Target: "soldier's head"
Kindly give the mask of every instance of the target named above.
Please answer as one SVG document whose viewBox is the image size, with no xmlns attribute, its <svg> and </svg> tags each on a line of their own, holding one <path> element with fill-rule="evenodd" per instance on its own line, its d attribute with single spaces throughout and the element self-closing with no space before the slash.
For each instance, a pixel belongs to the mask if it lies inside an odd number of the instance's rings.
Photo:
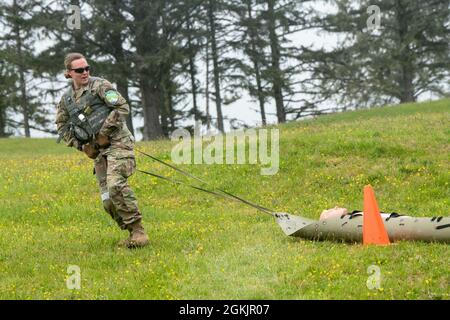
<svg viewBox="0 0 450 320">
<path fill-rule="evenodd" d="M 89 66 L 86 59 L 82 54 L 78 53 L 70 53 L 66 55 L 64 62 L 65 66 L 65 74 L 64 74 L 67 79 L 72 78 L 75 89 L 88 84 L 90 75 L 89 70 Z"/>
</svg>

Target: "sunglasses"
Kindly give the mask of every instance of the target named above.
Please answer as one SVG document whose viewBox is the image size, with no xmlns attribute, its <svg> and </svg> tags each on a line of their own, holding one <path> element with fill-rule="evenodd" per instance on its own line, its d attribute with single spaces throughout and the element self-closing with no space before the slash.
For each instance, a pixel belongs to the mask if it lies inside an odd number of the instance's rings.
<svg viewBox="0 0 450 320">
<path fill-rule="evenodd" d="M 72 70 L 79 74 L 81 74 L 85 72 L 83 71 L 89 72 L 90 70 L 90 66 L 87 66 L 83 68 L 70 69 L 72 72 Z"/>
</svg>

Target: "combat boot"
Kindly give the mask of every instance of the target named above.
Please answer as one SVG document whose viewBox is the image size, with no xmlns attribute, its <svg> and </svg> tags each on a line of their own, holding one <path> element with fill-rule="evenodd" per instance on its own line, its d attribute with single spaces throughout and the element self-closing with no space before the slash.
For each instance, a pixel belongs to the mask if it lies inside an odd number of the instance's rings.
<svg viewBox="0 0 450 320">
<path fill-rule="evenodd" d="M 140 221 L 138 221 L 128 225 L 128 229 L 130 232 L 130 238 L 126 239 L 126 246 L 129 248 L 133 248 L 142 247 L 146 246 L 149 242 L 149 239 Z"/>
<path fill-rule="evenodd" d="M 130 234 L 128 238 L 120 240 L 117 245 L 119 247 L 123 247 L 127 248 L 129 246 L 131 238 L 131 231 Z"/>
</svg>

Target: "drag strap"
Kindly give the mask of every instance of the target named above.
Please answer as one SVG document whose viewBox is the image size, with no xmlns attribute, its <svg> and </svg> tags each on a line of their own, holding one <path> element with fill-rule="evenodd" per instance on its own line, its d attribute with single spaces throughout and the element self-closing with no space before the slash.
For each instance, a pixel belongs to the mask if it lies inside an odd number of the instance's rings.
<svg viewBox="0 0 450 320">
<path fill-rule="evenodd" d="M 198 181 L 204 184 L 208 184 L 207 182 L 175 166 L 168 163 L 153 156 L 139 150 L 135 150 L 142 154 L 152 159 L 153 160 L 158 162 L 178 172 L 182 174 Z"/>
<path fill-rule="evenodd" d="M 146 171 L 140 170 L 138 169 L 137 171 L 142 173 L 148 175 L 167 181 L 174 184 L 183 185 L 201 191 L 226 199 L 230 199 L 238 201 L 246 204 L 258 210 L 273 216 L 274 212 L 270 211 L 270 210 L 250 202 L 237 196 L 231 194 L 227 192 L 221 193 L 216 192 L 216 191 L 189 184 L 182 181 L 169 178 L 161 175 Z"/>
<path fill-rule="evenodd" d="M 219 188 L 214 188 L 221 193 L 200 187 L 188 184 L 181 181 L 168 178 L 164 176 L 152 173 L 147 171 L 137 170 L 142 173 L 177 184 L 185 185 L 195 189 L 215 195 L 226 199 L 230 199 L 238 201 L 248 205 L 258 210 L 273 216 L 275 212 L 272 210 L 259 205 L 253 203 L 241 197 L 237 196 Z M 155 157 L 141 151 L 137 150 L 140 153 L 164 165 L 169 167 L 178 172 L 182 174 L 198 181 L 208 186 L 210 185 L 205 181 L 187 172 L 161 160 Z"/>
</svg>

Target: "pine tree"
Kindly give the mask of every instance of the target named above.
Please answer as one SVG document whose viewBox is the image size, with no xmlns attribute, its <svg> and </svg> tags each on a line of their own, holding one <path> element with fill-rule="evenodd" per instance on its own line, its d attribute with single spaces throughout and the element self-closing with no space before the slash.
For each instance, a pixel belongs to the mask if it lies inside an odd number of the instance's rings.
<svg viewBox="0 0 450 320">
<path fill-rule="evenodd" d="M 86 2 L 91 6 L 93 19 L 89 19 L 88 30 L 88 39 L 93 38 L 90 44 L 93 48 L 94 59 L 98 60 L 97 65 L 105 74 L 106 78 L 117 85 L 117 89 L 130 105 L 130 112 L 127 118 L 127 125 L 134 136 L 133 113 L 133 103 L 131 103 L 129 93 L 129 80 L 135 79 L 131 67 L 131 52 L 125 48 L 126 39 L 130 36 L 129 22 L 124 15 L 127 9 L 123 1 L 117 0 L 91 0 Z"/>
<path fill-rule="evenodd" d="M 339 0 L 335 1 L 340 11 L 315 20 L 317 25 L 330 33 L 346 35 L 335 50 L 309 50 L 308 60 L 311 65 L 319 89 L 318 95 L 328 97 L 338 97 L 340 103 L 346 106 L 358 106 L 379 105 L 398 102 L 402 103 L 415 101 L 424 93 L 444 94 L 443 84 L 449 76 L 450 64 L 448 43 L 450 39 L 449 0 L 392 0 L 376 1 L 381 13 L 380 27 L 372 32 L 368 27 L 369 14 L 367 10 L 372 2 L 364 1 Z"/>
<path fill-rule="evenodd" d="M 156 1 L 146 3 L 136 0 L 131 2 L 129 13 L 134 17 L 131 27 L 132 44 L 136 49 L 133 58 L 138 78 L 143 108 L 144 126 L 143 139 L 154 139 L 167 136 L 171 130 L 175 129 L 177 118 L 181 111 L 176 109 L 176 104 L 181 100 L 178 95 L 179 86 L 175 79 L 181 71 L 183 62 L 186 57 L 182 52 L 178 39 L 193 9 L 191 5 L 192 1 L 180 1 L 176 2 Z"/>
<path fill-rule="evenodd" d="M 220 10 L 220 4 L 219 0 L 206 0 L 205 6 L 207 18 L 208 34 L 208 42 L 210 45 L 211 51 L 211 58 L 213 67 L 213 71 L 214 93 L 216 106 L 217 120 L 217 127 L 220 132 L 224 133 L 224 122 L 222 108 L 221 79 L 221 68 L 219 64 L 220 55 L 218 41 L 218 30 L 217 11 Z"/>
<path fill-rule="evenodd" d="M 12 108 L 11 107 L 14 103 L 12 94 L 15 90 L 15 84 L 18 80 L 13 68 L 3 57 L 4 52 L 0 51 L 0 138 L 9 137 L 14 133 L 10 129 L 17 129 L 17 124 L 11 121 L 10 117 L 8 115 Z"/>
<path fill-rule="evenodd" d="M 295 98 L 302 93 L 298 78 L 302 66 L 301 53 L 297 45 L 290 40 L 291 35 L 310 28 L 307 18 L 311 10 L 305 7 L 310 1 L 304 0 L 300 1 L 282 0 L 255 0 L 233 1 L 229 0 L 229 7 L 236 13 L 238 22 L 236 30 L 240 35 L 239 39 L 231 45 L 241 52 L 244 58 L 238 65 L 244 76 L 240 83 L 258 103 L 263 126 L 267 123 L 266 108 L 270 101 L 274 101 L 277 119 L 279 123 L 285 122 L 292 113 L 296 117 L 308 109 L 315 107 Z"/>
<path fill-rule="evenodd" d="M 181 31 L 176 43 L 185 57 L 181 72 L 186 74 L 189 85 L 189 91 L 192 98 L 192 108 L 186 115 L 188 118 L 193 116 L 195 122 L 200 121 L 203 123 L 207 122 L 206 116 L 200 109 L 199 97 L 202 92 L 200 79 L 198 79 L 199 71 L 198 63 L 206 47 L 207 39 L 207 34 L 204 21 L 203 12 L 201 4 L 203 0 L 192 0 L 185 3 L 192 9 L 185 12 L 185 23 Z"/>
<path fill-rule="evenodd" d="M 13 84 L 14 88 L 10 94 L 13 98 L 9 102 L 16 102 L 13 106 L 16 112 L 20 112 L 23 118 L 23 127 L 26 137 L 30 137 L 30 117 L 32 114 L 30 103 L 30 97 L 27 88 L 27 78 L 29 71 L 27 66 L 32 57 L 32 50 L 30 41 L 27 41 L 31 36 L 30 26 L 27 20 L 30 17 L 26 17 L 27 13 L 31 10 L 29 1 L 22 2 L 19 4 L 17 0 L 14 0 L 10 3 L 1 4 L 0 9 L 2 13 L 0 23 L 2 30 L 6 30 L 1 37 L 3 56 L 9 65 L 13 65 L 14 69 L 17 74 L 17 81 Z"/>
<path fill-rule="evenodd" d="M 267 40 L 268 38 L 262 19 L 262 13 L 263 7 L 258 4 L 256 0 L 230 0 L 228 3 L 229 8 L 237 17 L 237 21 L 236 32 L 240 33 L 236 41 L 230 43 L 231 46 L 243 54 L 243 59 L 238 63 L 238 67 L 244 76 L 240 84 L 244 88 L 248 91 L 249 95 L 255 99 L 258 103 L 261 116 L 261 122 L 264 127 L 267 123 L 266 108 L 267 96 L 271 94 L 267 89 L 268 82 L 264 79 L 263 74 L 269 67 L 269 62 L 264 52 L 269 45 Z"/>
</svg>

